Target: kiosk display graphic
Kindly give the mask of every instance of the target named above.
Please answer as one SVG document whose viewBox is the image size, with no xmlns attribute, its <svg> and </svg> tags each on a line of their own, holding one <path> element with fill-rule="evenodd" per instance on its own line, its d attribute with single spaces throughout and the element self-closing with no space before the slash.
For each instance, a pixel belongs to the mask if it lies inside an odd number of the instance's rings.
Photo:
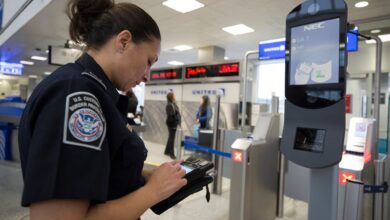
<svg viewBox="0 0 390 220">
<path fill-rule="evenodd" d="M 290 85 L 328 84 L 329 83 L 339 83 L 339 76 L 338 72 L 339 66 L 339 18 L 332 19 L 291 28 L 291 44 Z"/>
</svg>

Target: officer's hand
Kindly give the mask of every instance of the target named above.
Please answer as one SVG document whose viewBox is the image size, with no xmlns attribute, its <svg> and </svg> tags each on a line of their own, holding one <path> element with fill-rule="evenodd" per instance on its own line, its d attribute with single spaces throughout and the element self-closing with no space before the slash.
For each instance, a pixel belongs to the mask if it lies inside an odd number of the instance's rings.
<svg viewBox="0 0 390 220">
<path fill-rule="evenodd" d="M 163 200 L 167 198 L 187 184 L 187 179 L 183 178 L 185 175 L 185 171 L 181 168 L 180 163 L 184 161 L 180 160 L 177 161 L 167 162 L 161 165 L 154 171 L 146 185 L 147 188 L 152 191 L 153 194 L 157 196 L 158 202 Z"/>
</svg>

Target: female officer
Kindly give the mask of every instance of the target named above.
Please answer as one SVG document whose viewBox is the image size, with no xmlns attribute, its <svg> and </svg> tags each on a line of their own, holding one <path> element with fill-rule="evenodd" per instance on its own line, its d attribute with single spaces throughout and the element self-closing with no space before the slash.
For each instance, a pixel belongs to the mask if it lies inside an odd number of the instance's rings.
<svg viewBox="0 0 390 220">
<path fill-rule="evenodd" d="M 116 90 L 127 91 L 142 81 L 146 81 L 151 65 L 156 62 L 160 51 L 160 33 L 157 24 L 144 10 L 130 3 L 115 3 L 110 0 L 70 0 L 67 12 L 70 19 L 70 37 L 77 42 L 86 42 L 87 51 L 74 63 L 65 65 L 57 70 L 38 85 L 29 99 L 21 120 L 19 138 L 24 185 L 22 200 L 22 206 L 30 206 L 30 216 L 31 220 L 58 219 L 138 219 L 145 210 L 174 193 L 186 184 L 185 173 L 180 167 L 180 161 L 165 163 L 151 173 L 142 173 L 143 164 L 147 154 L 143 141 L 133 132 L 117 106 L 126 106 Z"/>
</svg>

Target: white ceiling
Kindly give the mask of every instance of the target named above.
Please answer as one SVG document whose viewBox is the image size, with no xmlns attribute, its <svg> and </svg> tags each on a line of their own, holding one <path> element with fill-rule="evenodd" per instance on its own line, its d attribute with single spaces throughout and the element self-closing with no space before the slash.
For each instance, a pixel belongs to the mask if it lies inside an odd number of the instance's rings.
<svg viewBox="0 0 390 220">
<path fill-rule="evenodd" d="M 128 0 L 145 9 L 157 21 L 162 33 L 162 52 L 156 67 L 168 66 L 167 61 L 176 60 L 189 64 L 197 62 L 197 48 L 214 45 L 225 48 L 225 55 L 231 59 L 242 59 L 247 50 L 256 50 L 259 41 L 285 37 L 285 19 L 287 14 L 303 0 L 198 0 L 206 6 L 188 13 L 182 14 L 162 5 L 163 0 Z M 2 57 L 7 53 L 7 62 L 19 62 L 19 60 L 28 60 L 31 55 L 44 55 L 48 45 L 63 46 L 68 38 L 68 19 L 65 14 L 66 0 L 53 0 L 52 2 L 0 47 Z M 353 6 L 358 0 L 346 0 L 349 8 L 348 20 L 352 23 L 358 24 L 362 32 L 377 28 L 381 28 L 390 33 L 390 0 L 368 0 L 370 4 L 367 8 L 358 9 Z M 223 31 L 222 27 L 233 25 L 243 23 L 253 28 L 255 32 L 237 36 L 231 35 Z M 36 61 L 34 66 L 25 66 L 24 73 L 41 75 L 46 71 L 52 71 L 58 67 L 47 65 L 47 61 Z M 194 49 L 181 52 L 171 52 L 172 47 L 182 44 L 191 45 Z M 116 2 L 127 2 L 122 0 Z"/>
</svg>

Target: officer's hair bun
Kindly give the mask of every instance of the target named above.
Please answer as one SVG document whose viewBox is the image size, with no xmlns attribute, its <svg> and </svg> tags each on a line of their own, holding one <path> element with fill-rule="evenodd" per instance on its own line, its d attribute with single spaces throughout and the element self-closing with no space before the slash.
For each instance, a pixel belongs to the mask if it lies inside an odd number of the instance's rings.
<svg viewBox="0 0 390 220">
<path fill-rule="evenodd" d="M 70 19 L 69 31 L 71 39 L 77 42 L 86 42 L 93 26 L 95 21 L 99 19 L 103 14 L 107 12 L 115 6 L 114 0 L 70 0 L 67 7 L 67 14 Z"/>
<path fill-rule="evenodd" d="M 160 31 L 157 24 L 149 14 L 139 7 L 129 2 L 116 3 L 112 0 L 70 0 L 67 9 L 67 14 L 70 19 L 69 33 L 72 40 L 79 43 L 85 43 L 89 49 L 90 48 L 98 49 L 108 41 L 112 37 L 124 30 L 128 30 L 132 36 L 131 40 L 136 43 L 144 41 L 150 41 L 154 39 L 161 39 Z"/>
</svg>

